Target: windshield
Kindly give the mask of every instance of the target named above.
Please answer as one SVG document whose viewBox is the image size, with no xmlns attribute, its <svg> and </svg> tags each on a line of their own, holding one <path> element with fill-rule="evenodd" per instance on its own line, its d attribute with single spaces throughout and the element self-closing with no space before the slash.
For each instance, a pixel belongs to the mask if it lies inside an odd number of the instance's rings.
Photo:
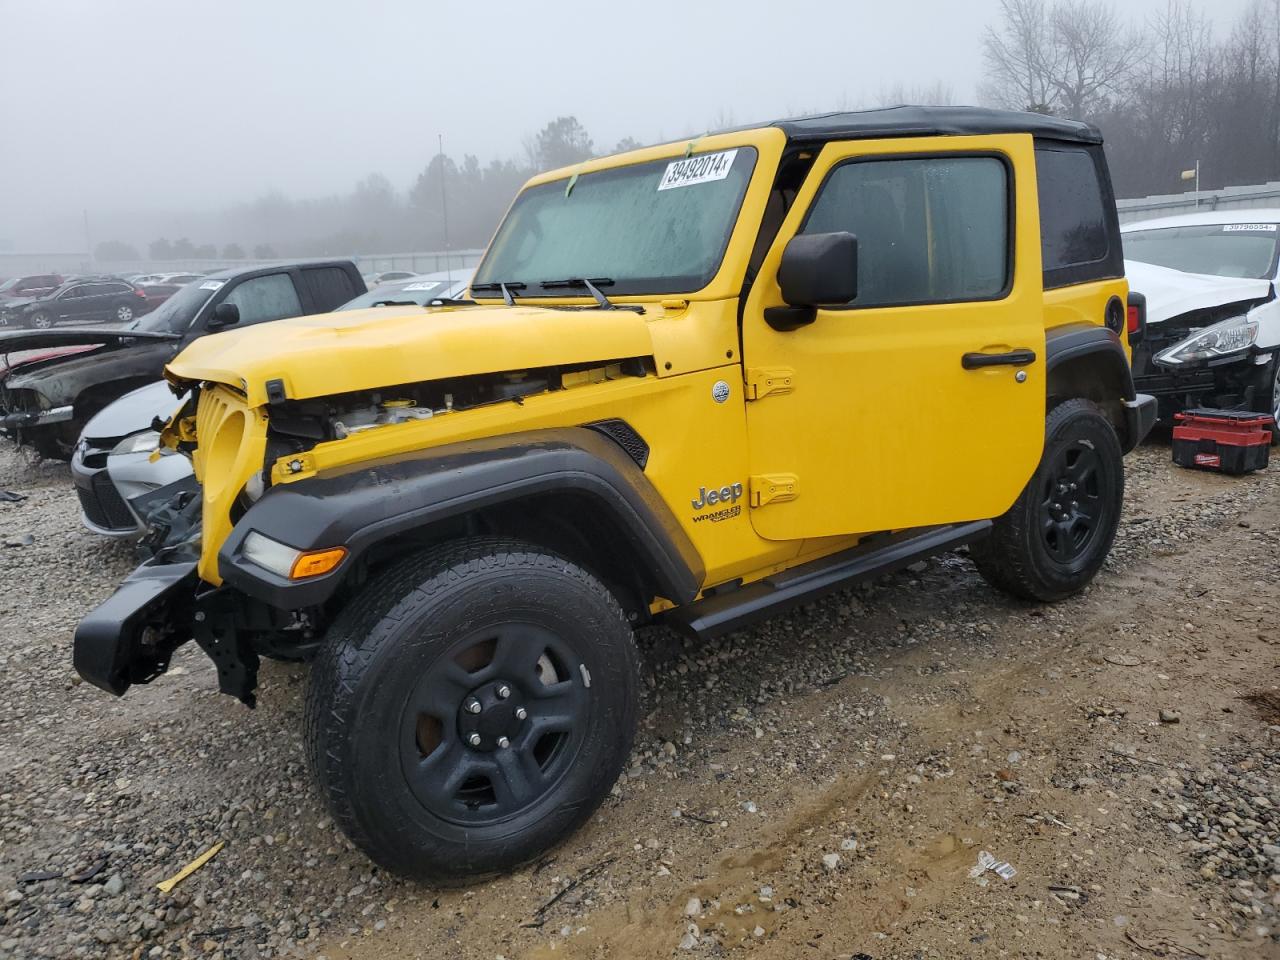
<svg viewBox="0 0 1280 960">
<path fill-rule="evenodd" d="M 135 320 L 130 329 L 154 332 L 183 333 L 189 328 L 202 307 L 225 281 L 198 281 L 184 286 L 166 300 L 155 310 Z"/>
<path fill-rule="evenodd" d="M 542 283 L 584 278 L 607 284 L 610 295 L 693 292 L 708 284 L 718 270 L 757 158 L 755 148 L 741 147 L 731 150 L 631 165 L 537 185 L 520 194 L 503 222 L 473 280 L 472 292 L 487 283 L 524 284 L 519 297 L 565 295 L 563 287 L 542 288 Z"/>
<path fill-rule="evenodd" d="M 1271 278 L 1275 273 L 1278 241 L 1280 233 L 1276 224 L 1256 223 L 1247 224 L 1241 223 L 1161 228 L 1123 233 L 1125 258 L 1181 271 L 1225 277 L 1258 279 Z"/>
<path fill-rule="evenodd" d="M 9 290 L 15 287 L 21 278 L 12 278 L 0 284 L 0 291 L 4 291 Z"/>
<path fill-rule="evenodd" d="M 451 285 L 447 280 L 426 280 L 407 283 L 382 285 L 338 307 L 337 311 L 351 310 L 386 305 L 400 305 L 409 303 L 424 305 L 444 295 Z"/>
</svg>

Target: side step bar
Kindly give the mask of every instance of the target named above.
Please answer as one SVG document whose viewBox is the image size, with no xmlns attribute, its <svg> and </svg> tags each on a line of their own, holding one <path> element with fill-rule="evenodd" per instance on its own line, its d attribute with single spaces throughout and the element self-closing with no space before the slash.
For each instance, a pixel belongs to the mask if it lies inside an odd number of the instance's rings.
<svg viewBox="0 0 1280 960">
<path fill-rule="evenodd" d="M 811 601 L 844 586 L 899 570 L 922 558 L 944 552 L 985 537 L 992 527 L 990 519 L 962 524 L 920 528 L 874 537 L 873 542 L 860 544 L 848 550 L 795 567 L 740 588 L 714 594 L 667 612 L 663 619 L 677 629 L 702 639 L 711 638 L 773 615 L 800 603 Z"/>
</svg>

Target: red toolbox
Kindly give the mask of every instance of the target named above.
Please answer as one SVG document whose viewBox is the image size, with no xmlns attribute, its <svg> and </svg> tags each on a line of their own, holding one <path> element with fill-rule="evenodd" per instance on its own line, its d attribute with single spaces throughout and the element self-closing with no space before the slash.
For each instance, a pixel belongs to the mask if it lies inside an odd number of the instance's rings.
<svg viewBox="0 0 1280 960">
<path fill-rule="evenodd" d="M 1180 466 L 1217 471 L 1230 474 L 1244 474 L 1267 466 L 1274 422 L 1271 416 L 1254 412 L 1207 409 L 1195 409 L 1175 414 L 1176 425 L 1173 431 L 1173 461 Z"/>
</svg>

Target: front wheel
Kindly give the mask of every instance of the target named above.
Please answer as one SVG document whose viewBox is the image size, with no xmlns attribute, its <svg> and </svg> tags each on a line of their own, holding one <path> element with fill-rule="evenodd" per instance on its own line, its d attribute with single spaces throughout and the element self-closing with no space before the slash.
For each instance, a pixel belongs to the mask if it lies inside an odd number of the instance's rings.
<svg viewBox="0 0 1280 960">
<path fill-rule="evenodd" d="M 1041 461 L 1033 477 L 1009 511 L 995 521 L 991 536 L 971 546 L 971 554 L 981 575 L 995 587 L 1019 598 L 1047 602 L 1062 600 L 1087 586 L 1104 562 L 1114 540 L 1122 508 L 1124 489 L 1123 456 L 1113 425 L 1091 401 L 1073 398 L 1053 408 L 1046 419 L 1046 436 Z"/>
<path fill-rule="evenodd" d="M 43 330 L 52 328 L 53 323 L 52 318 L 50 314 L 43 312 L 37 312 L 31 316 L 31 323 L 34 328 Z"/>
<path fill-rule="evenodd" d="M 375 573 L 366 589 L 334 621 L 313 668 L 306 704 L 306 736 L 312 768 L 336 821 L 355 844 L 383 868 L 417 880 L 444 882 L 506 870 L 530 860 L 567 836 L 601 804 L 626 762 L 634 735 L 638 692 L 638 660 L 631 629 L 614 597 L 590 574 L 568 560 L 528 544 L 486 537 L 446 544 Z"/>
</svg>

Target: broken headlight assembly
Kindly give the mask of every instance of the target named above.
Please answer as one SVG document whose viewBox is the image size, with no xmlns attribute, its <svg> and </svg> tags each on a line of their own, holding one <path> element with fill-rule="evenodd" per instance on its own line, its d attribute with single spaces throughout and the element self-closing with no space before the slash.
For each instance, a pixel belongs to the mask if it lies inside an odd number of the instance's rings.
<svg viewBox="0 0 1280 960">
<path fill-rule="evenodd" d="M 1177 367 L 1242 354 L 1252 346 L 1257 338 L 1258 324 L 1242 315 L 1233 317 L 1197 331 L 1182 341 L 1156 355 L 1155 362 L 1166 366 Z"/>
</svg>

